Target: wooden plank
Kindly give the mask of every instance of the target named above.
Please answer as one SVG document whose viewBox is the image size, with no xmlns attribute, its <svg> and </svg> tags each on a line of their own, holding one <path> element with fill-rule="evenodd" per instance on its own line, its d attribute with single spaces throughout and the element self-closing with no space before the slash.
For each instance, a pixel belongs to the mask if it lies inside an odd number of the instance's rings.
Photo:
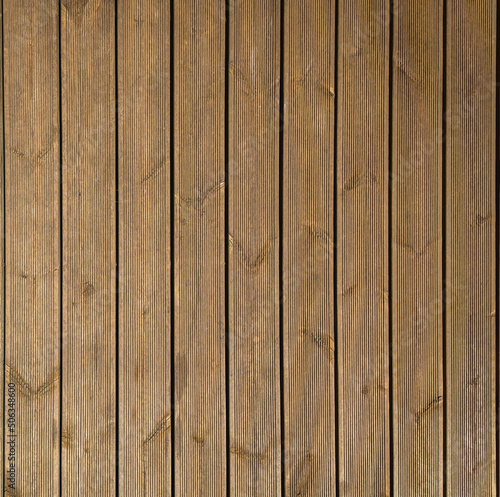
<svg viewBox="0 0 500 497">
<path fill-rule="evenodd" d="M 335 341 L 334 234 L 335 150 L 334 137 L 335 115 L 335 3 L 328 0 L 319 0 L 313 9 L 306 0 L 286 2 L 284 20 L 284 78 L 283 229 L 284 384 L 285 418 L 285 446 L 286 496 L 335 496 Z"/>
<path fill-rule="evenodd" d="M 116 426 L 116 312 L 115 139 L 115 15 L 114 2 L 107 0 L 64 0 L 61 7 L 62 109 L 63 175 L 62 180 L 63 206 L 63 320 L 62 491 L 63 495 L 115 495 Z"/>
<path fill-rule="evenodd" d="M 447 495 L 497 496 L 495 435 L 496 431 L 495 410 L 496 371 L 495 292 L 495 118 L 496 39 L 497 1 L 482 0 L 472 3 L 462 0 L 447 2 L 446 79 L 446 293 L 446 348 L 447 436 L 446 463 Z"/>
<path fill-rule="evenodd" d="M 2 58 L 2 62 L 0 65 L 0 82 L 1 80 L 0 110 L 2 114 L 2 118 L 0 126 L 0 149 L 2 152 L 0 155 L 0 229 L 3 234 L 3 239 L 0 245 L 0 278 L 0 289 L 1 294 L 0 301 L 0 353 L 2 358 L 5 359 L 5 309 L 6 305 L 5 298 L 5 275 L 6 271 L 5 256 L 5 219 L 6 215 L 5 208 L 5 155 L 4 138 L 5 118 L 4 95 L 4 74 L 5 56 L 4 58 L 3 0 L 0 0 L 0 40 L 0 54 Z M 6 422 L 4 415 L 6 411 L 5 403 L 6 399 L 5 392 L 5 361 L 3 361 L 3 367 L 0 367 L 0 384 L 3 386 L 1 395 L 0 410 L 0 414 L 4 427 Z M 5 484 L 5 472 L 8 468 L 4 467 L 5 459 L 5 448 L 0 451 L 0 467 L 4 469 L 0 473 L 0 488 L 4 488 Z M 4 429 L 0 436 L 0 443 L 4 447 L 5 440 L 4 435 Z"/>
<path fill-rule="evenodd" d="M 280 42 L 280 2 L 276 0 L 238 0 L 230 3 L 229 76 L 229 167 L 228 171 L 229 211 L 229 350 L 230 370 L 229 374 L 230 430 L 230 495 L 278 495 L 281 491 L 280 381 L 279 320 L 279 112 Z"/>
<path fill-rule="evenodd" d="M 213 496 L 226 495 L 225 331 L 224 274 L 224 104 L 225 4 L 224 0 L 176 0 L 174 4 L 174 108 L 175 124 L 174 128 L 175 236 L 175 311 L 174 347 L 175 383 L 174 393 L 175 401 L 174 439 L 175 443 L 175 496 Z"/>
<path fill-rule="evenodd" d="M 147 495 L 154 496 L 171 495 L 170 337 L 170 179 L 170 4 L 159 0 L 123 0 L 117 5 L 119 104 L 119 172 L 119 280 L 120 284 L 119 317 L 119 423 L 120 447 L 119 490 L 122 495 Z"/>
<path fill-rule="evenodd" d="M 4 25 L 5 103 L 5 179 L 6 217 L 5 221 L 6 251 L 6 315 L 5 346 L 6 392 L 13 391 L 13 397 L 6 395 L 5 494 L 59 496 L 59 391 L 60 365 L 59 361 L 60 323 L 59 183 L 60 179 L 59 138 L 59 83 L 58 34 L 59 28 L 58 1 L 52 0 L 37 2 L 5 0 L 3 4 Z"/>
<path fill-rule="evenodd" d="M 442 245 L 442 177 L 443 3 L 432 0 L 403 2 L 398 0 L 394 5 L 393 94 L 392 205 L 393 359 L 394 490 L 396 495 L 415 496 L 443 496 L 443 344 Z"/>
<path fill-rule="evenodd" d="M 338 223 L 338 328 L 339 462 L 340 495 L 362 495 L 390 495 L 389 407 L 388 284 L 388 172 L 389 34 L 390 5 L 388 1 L 341 0 L 339 4 L 338 121 L 338 183 L 337 187 Z"/>
</svg>

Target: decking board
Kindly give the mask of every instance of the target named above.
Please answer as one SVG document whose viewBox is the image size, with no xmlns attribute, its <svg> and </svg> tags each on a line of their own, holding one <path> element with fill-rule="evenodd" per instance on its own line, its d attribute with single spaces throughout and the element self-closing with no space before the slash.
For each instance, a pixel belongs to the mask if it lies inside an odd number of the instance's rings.
<svg viewBox="0 0 500 497">
<path fill-rule="evenodd" d="M 283 196 L 283 344 L 285 417 L 284 421 L 285 479 L 285 496 L 334 496 L 336 492 L 336 457 L 335 408 L 336 318 L 335 313 L 336 289 L 334 284 L 336 268 L 335 259 L 335 106 L 336 102 L 335 61 L 335 2 L 319 1 L 314 9 L 305 1 L 285 2 L 283 51 L 284 63 Z"/>
<path fill-rule="evenodd" d="M 171 496 L 171 354 L 170 224 L 171 220 L 170 178 L 172 163 L 170 144 L 170 5 L 162 1 L 123 0 L 118 3 L 117 17 L 118 41 L 118 124 L 119 254 L 119 299 L 118 308 L 119 358 L 118 362 L 119 394 L 119 495 Z"/>
<path fill-rule="evenodd" d="M 0 372 L 3 422 L 0 482 L 6 495 L 82 495 L 346 497 L 355 496 L 497 496 L 499 487 L 497 450 L 499 446 L 498 235 L 497 0 L 212 0 L 1 0 L 1 29 L 0 242 Z M 16 386 L 16 486 L 6 487 L 8 472 L 8 387 Z"/>
<path fill-rule="evenodd" d="M 214 497 L 225 494 L 226 490 L 225 305 L 224 239 L 225 221 L 224 211 L 225 179 L 224 148 L 225 42 L 225 3 L 221 0 L 176 0 L 174 4 L 174 122 L 175 242 L 174 323 L 175 412 L 174 431 L 175 496 L 201 495 Z"/>
<path fill-rule="evenodd" d="M 14 441 L 16 446 L 4 445 L 6 472 L 14 462 L 17 492 L 24 495 L 59 495 L 60 362 L 59 358 L 61 325 L 60 320 L 60 221 L 59 198 L 60 193 L 59 54 L 59 10 L 57 1 L 44 0 L 37 3 L 7 0 L 3 2 L 4 42 L 5 154 L 5 248 L 6 254 L 5 389 L 14 384 L 15 405 L 7 406 L 8 394 L 5 399 L 6 421 L 6 442 Z M 8 475 L 4 473 L 6 489 L 10 489 Z M 9 427 L 9 418 L 14 420 L 14 427 Z M 8 458 L 15 455 L 15 462 Z"/>
<path fill-rule="evenodd" d="M 228 196 L 229 315 L 229 356 L 230 496 L 280 495 L 281 491 L 280 377 L 279 264 L 279 174 L 280 4 L 277 0 L 231 1 L 229 13 L 229 115 Z"/>
<path fill-rule="evenodd" d="M 389 261 L 388 252 L 389 234 L 388 211 L 389 149 L 389 112 L 390 6 L 388 1 L 339 0 L 338 37 L 338 126 L 337 145 L 338 149 L 337 176 L 338 282 L 337 287 L 338 309 L 339 487 L 341 496 L 368 495 L 375 494 L 388 495 L 390 490 L 389 327 Z"/>
<path fill-rule="evenodd" d="M 115 495 L 116 481 L 116 376 L 117 372 L 116 355 L 117 252 L 116 241 L 116 107 L 115 70 L 115 4 L 108 0 L 65 1 L 61 4 L 62 164 L 63 321 L 62 364 L 62 450 L 61 495 Z"/>
<path fill-rule="evenodd" d="M 393 90 L 392 131 L 393 137 L 391 183 L 392 207 L 392 295 L 394 462 L 394 490 L 396 495 L 415 496 L 441 496 L 444 491 L 443 459 L 444 453 L 443 419 L 445 396 L 443 381 L 443 249 L 443 26 L 443 3 L 434 1 L 398 2 L 394 4 Z"/>
<path fill-rule="evenodd" d="M 495 394 L 497 369 L 496 348 L 496 304 L 495 273 L 497 269 L 495 239 L 496 197 L 495 107 L 496 79 L 496 1 L 480 1 L 473 4 L 461 0 L 447 3 L 446 56 L 446 221 L 445 301 L 446 337 L 446 427 L 446 475 L 448 495 L 497 496 L 497 478 L 495 433 L 498 437 Z"/>
</svg>

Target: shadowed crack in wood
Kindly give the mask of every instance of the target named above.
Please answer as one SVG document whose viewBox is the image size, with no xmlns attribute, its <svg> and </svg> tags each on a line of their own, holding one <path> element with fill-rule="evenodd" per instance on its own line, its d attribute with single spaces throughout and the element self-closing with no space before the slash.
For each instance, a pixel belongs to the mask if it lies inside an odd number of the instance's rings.
<svg viewBox="0 0 500 497">
<path fill-rule="evenodd" d="M 197 211 L 204 213 L 203 207 L 206 201 L 210 199 L 210 197 L 223 189 L 225 185 L 224 181 L 218 182 L 208 189 L 191 198 L 184 196 L 180 195 L 176 196 L 179 200 L 181 202 L 188 207 L 191 207 Z"/>
<path fill-rule="evenodd" d="M 141 183 L 143 184 L 147 182 L 151 179 L 157 176 L 162 169 L 163 169 L 164 165 L 166 159 L 164 157 L 147 175 L 142 178 Z"/>
<path fill-rule="evenodd" d="M 423 415 L 427 413 L 436 407 L 442 404 L 443 400 L 443 396 L 437 396 L 428 403 L 422 410 L 418 411 L 415 415 L 415 422 L 418 423 L 421 421 Z"/>
<path fill-rule="evenodd" d="M 168 414 L 159 422 L 155 428 L 148 436 L 143 442 L 143 446 L 145 446 L 151 442 L 156 438 L 163 432 L 168 430 L 171 426 L 171 416 L 172 415 Z"/>
<path fill-rule="evenodd" d="M 59 371 L 52 373 L 46 381 L 36 388 L 26 381 L 19 372 L 7 364 L 5 365 L 6 377 L 17 385 L 21 394 L 22 394 L 29 398 L 33 398 L 40 397 L 54 388 L 60 377 Z"/>
<path fill-rule="evenodd" d="M 240 244 L 234 239 L 232 235 L 229 235 L 229 242 L 230 246 L 234 248 L 236 253 L 239 255 L 239 259 L 243 264 L 246 269 L 252 273 L 256 273 L 264 262 L 271 251 L 275 242 L 276 238 L 271 239 L 264 245 L 255 258 L 251 259 L 245 252 Z"/>
</svg>

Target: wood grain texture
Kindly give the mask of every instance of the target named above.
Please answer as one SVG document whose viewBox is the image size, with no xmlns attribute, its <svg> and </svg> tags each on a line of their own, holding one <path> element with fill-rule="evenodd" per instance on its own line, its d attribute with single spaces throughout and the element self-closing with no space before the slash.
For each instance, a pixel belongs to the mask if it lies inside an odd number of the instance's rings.
<svg viewBox="0 0 500 497">
<path fill-rule="evenodd" d="M 5 355 L 6 385 L 15 384 L 14 427 L 12 433 L 6 421 L 6 441 L 15 440 L 15 495 L 59 495 L 59 383 L 60 373 L 59 354 L 60 332 L 59 183 L 59 132 L 58 1 L 50 0 L 36 2 L 7 0 L 3 4 L 4 23 L 5 105 L 5 190 L 7 210 L 5 222 L 6 244 L 6 304 Z M 5 445 L 5 471 L 9 469 L 9 445 Z M 13 494 L 6 474 L 6 495 Z"/>
<path fill-rule="evenodd" d="M 389 1 L 339 0 L 338 121 L 338 157 L 337 194 L 338 216 L 338 328 L 339 462 L 339 493 L 344 496 L 373 495 L 389 495 L 390 487 L 389 431 L 388 262 L 388 162 L 389 34 L 390 16 Z"/>
<path fill-rule="evenodd" d="M 414 496 L 443 496 L 443 360 L 442 229 L 443 186 L 442 182 L 443 48 L 443 4 L 432 0 L 419 1 L 396 1 L 394 5 L 393 97 L 392 199 L 392 279 L 393 345 L 394 487 L 395 495 Z"/>
<path fill-rule="evenodd" d="M 119 372 L 119 426 L 120 444 L 119 491 L 121 495 L 171 496 L 170 321 L 170 58 L 170 5 L 160 0 L 125 0 L 117 3 L 119 103 L 118 183 L 119 189 Z"/>
<path fill-rule="evenodd" d="M 496 1 L 484 0 L 472 3 L 459 0 L 447 2 L 446 87 L 446 281 L 447 451 L 447 495 L 497 496 L 495 434 L 495 382 L 496 370 L 495 347 L 495 273 L 496 269 L 495 244 L 495 94 L 496 62 Z"/>
<path fill-rule="evenodd" d="M 4 238 L 0 246 L 0 345 L 3 419 L 0 486 L 6 495 L 62 496 L 271 497 L 497 497 L 499 487 L 497 450 L 499 443 L 498 241 L 497 0 L 38 0 L 0 0 L 1 91 L 0 226 Z M 16 486 L 7 488 L 9 426 L 6 391 L 11 382 L 16 387 Z"/>
<path fill-rule="evenodd" d="M 230 458 L 231 484 L 230 495 L 241 496 L 279 495 L 281 491 L 280 385 L 279 318 L 279 83 L 280 3 L 275 0 L 243 0 L 230 2 L 229 103 L 229 167 L 228 171 L 229 203 L 229 346 Z"/>
<path fill-rule="evenodd" d="M 62 494 L 67 496 L 82 495 L 115 495 L 116 467 L 116 270 L 115 143 L 116 139 L 115 118 L 115 2 L 108 0 L 65 0 L 61 5 L 62 118 L 63 168 L 62 174 L 63 214 L 63 291 L 62 472 Z"/>
<path fill-rule="evenodd" d="M 175 214 L 175 327 L 174 331 L 175 399 L 175 494 L 178 497 L 226 495 L 226 417 L 225 386 L 224 219 L 224 100 L 225 2 L 221 0 L 176 0 L 174 4 L 174 80 Z"/>
<path fill-rule="evenodd" d="M 0 33 L 1 39 L 0 48 L 0 52 L 2 59 L 0 66 L 0 80 L 2 83 L 2 89 L 0 97 L 0 110 L 2 114 L 0 129 L 1 136 L 0 141 L 1 150 L 4 151 L 0 155 L 0 229 L 3 234 L 3 239 L 0 245 L 0 262 L 2 265 L 0 268 L 0 289 L 1 294 L 0 301 L 0 357 L 5 358 L 5 309 L 6 305 L 5 298 L 5 275 L 6 271 L 5 258 L 5 220 L 6 216 L 5 207 L 5 149 L 4 143 L 5 129 L 4 84 L 5 86 L 4 73 L 5 58 L 4 56 L 3 1 L 0 0 Z M 3 387 L 0 396 L 0 414 L 4 427 L 5 425 L 6 400 L 5 393 L 5 362 L 4 360 L 1 368 L 0 366 L 0 383 Z M 5 469 L 4 465 L 5 459 L 5 451 L 3 448 L 0 452 L 0 469 L 0 488 L 4 489 L 5 481 Z M 0 443 L 4 446 L 5 441 L 3 428 L 0 437 Z"/>
<path fill-rule="evenodd" d="M 284 75 L 283 238 L 284 373 L 285 425 L 285 479 L 287 496 L 327 497 L 335 495 L 335 322 L 334 307 L 336 295 L 334 286 L 335 256 L 334 252 L 335 150 L 334 136 L 335 114 L 335 3 L 327 0 L 318 1 L 313 9 L 306 0 L 286 2 L 284 17 Z"/>
</svg>

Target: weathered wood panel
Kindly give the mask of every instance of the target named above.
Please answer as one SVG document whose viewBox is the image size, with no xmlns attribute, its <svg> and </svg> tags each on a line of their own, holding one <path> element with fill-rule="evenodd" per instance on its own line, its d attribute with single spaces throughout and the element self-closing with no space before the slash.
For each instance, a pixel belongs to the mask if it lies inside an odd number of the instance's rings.
<svg viewBox="0 0 500 497">
<path fill-rule="evenodd" d="M 119 491 L 121 495 L 171 496 L 170 319 L 170 55 L 170 4 L 159 0 L 125 0 L 118 2 L 117 19 L 118 38 L 117 55 L 118 59 L 119 139 L 118 145 L 119 163 L 118 176 L 119 198 L 119 354 L 119 428 L 120 442 L 119 473 Z"/>
<path fill-rule="evenodd" d="M 389 46 L 390 6 L 388 1 L 339 0 L 338 129 L 337 221 L 338 225 L 338 328 L 339 462 L 340 494 L 345 496 L 381 494 L 390 494 L 389 397 L 389 334 L 388 207 L 388 174 Z"/>
<path fill-rule="evenodd" d="M 229 357 L 230 447 L 231 495 L 278 495 L 281 491 L 280 379 L 279 320 L 279 149 L 280 3 L 275 0 L 244 0 L 230 2 L 229 73 L 229 166 L 228 170 L 229 212 L 228 226 L 229 248 Z"/>
<path fill-rule="evenodd" d="M 286 2 L 284 16 L 284 106 L 283 185 L 283 249 L 284 363 L 285 437 L 285 496 L 335 496 L 335 339 L 336 327 L 334 311 L 336 295 L 334 284 L 335 258 L 334 246 L 335 212 L 335 3 L 325 0 L 319 1 L 313 9 L 307 1 Z"/>
<path fill-rule="evenodd" d="M 4 491 L 13 495 L 155 495 L 418 496 L 495 496 L 498 491 L 498 291 L 496 58 L 498 17 L 496 0 L 331 0 L 171 0 L 39 0 L 2 0 L 2 121 L 0 253 L 2 391 L 12 382 L 16 390 L 16 486 Z M 1 439 L 4 488 L 10 447 Z M 8 435 L 7 398 L 2 399 L 3 432 Z"/>
<path fill-rule="evenodd" d="M 38 3 L 6 0 L 3 4 L 4 23 L 5 161 L 5 191 L 7 208 L 5 214 L 6 265 L 6 308 L 5 351 L 6 389 L 13 383 L 15 394 L 14 404 L 6 404 L 6 442 L 14 442 L 5 446 L 6 491 L 12 490 L 9 469 L 14 464 L 16 495 L 59 495 L 59 383 L 60 306 L 59 183 L 60 179 L 59 138 L 59 63 L 58 54 L 59 10 L 57 1 L 45 0 Z"/>
<path fill-rule="evenodd" d="M 5 275 L 6 271 L 5 256 L 5 248 L 6 244 L 5 233 L 5 222 L 6 214 L 5 209 L 6 205 L 5 200 L 5 150 L 4 141 L 5 131 L 4 88 L 5 84 L 4 73 L 5 59 L 4 54 L 3 1 L 0 0 L 0 14 L 1 18 L 0 29 L 0 34 L 2 42 L 0 44 L 0 50 L 2 58 L 2 63 L 0 69 L 0 78 L 2 82 L 2 91 L 0 97 L 0 109 L 2 113 L 2 120 L 0 130 L 1 135 L 0 142 L 3 151 L 0 155 L 0 228 L 4 236 L 0 248 L 0 262 L 2 265 L 0 268 L 0 296 L 0 351 L 1 357 L 5 359 L 5 310 L 6 304 L 5 300 L 6 294 Z M 5 427 L 6 400 L 5 391 L 5 360 L 0 370 L 0 381 L 3 386 L 1 396 L 0 414 L 2 421 L 2 427 Z M 0 466 L 2 469 L 0 476 L 0 488 L 4 488 L 5 482 L 5 449 L 0 450 Z M 0 438 L 0 443 L 5 444 L 3 428 Z"/>
<path fill-rule="evenodd" d="M 394 487 L 396 495 L 415 496 L 443 496 L 443 345 L 442 242 L 443 189 L 442 176 L 443 54 L 443 3 L 431 0 L 407 2 L 397 1 L 394 5 L 393 99 L 392 198 L 393 365 L 394 405 Z"/>
<path fill-rule="evenodd" d="M 61 5 L 62 124 L 63 165 L 62 170 L 63 220 L 63 286 L 62 479 L 62 495 L 114 495 L 116 480 L 116 212 L 115 153 L 116 131 L 115 120 L 116 106 L 115 83 L 115 4 L 108 0 L 65 0 Z"/>
<path fill-rule="evenodd" d="M 492 496 L 497 494 L 495 434 L 497 429 L 496 420 L 495 390 L 496 386 L 495 279 L 496 264 L 495 235 L 496 204 L 495 195 L 495 92 L 496 64 L 496 1 L 484 0 L 472 3 L 461 0 L 447 1 L 446 79 L 446 368 L 447 435 L 446 463 L 447 495 Z"/>
<path fill-rule="evenodd" d="M 175 78 L 174 82 L 175 212 L 175 319 L 174 339 L 175 397 L 174 443 L 175 447 L 175 496 L 187 496 L 193 495 L 214 496 L 226 495 L 226 434 L 225 359 L 224 194 L 224 110 L 225 2 L 221 0 L 176 0 L 174 4 L 174 56 Z"/>
</svg>

